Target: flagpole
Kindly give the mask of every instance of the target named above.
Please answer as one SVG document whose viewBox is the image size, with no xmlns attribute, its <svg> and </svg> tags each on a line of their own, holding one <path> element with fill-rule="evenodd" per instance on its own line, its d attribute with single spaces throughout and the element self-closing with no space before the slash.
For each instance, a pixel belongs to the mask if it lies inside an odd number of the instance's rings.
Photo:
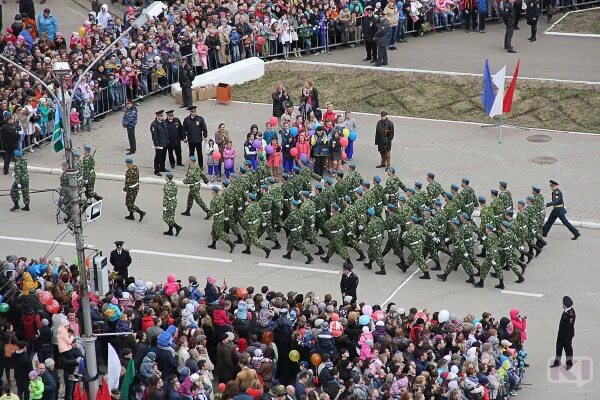
<svg viewBox="0 0 600 400">
<path fill-rule="evenodd" d="M 503 118 L 503 114 L 500 114 L 500 121 L 498 125 L 499 127 L 499 136 L 498 141 L 500 145 L 502 142 L 502 136 Z"/>
</svg>

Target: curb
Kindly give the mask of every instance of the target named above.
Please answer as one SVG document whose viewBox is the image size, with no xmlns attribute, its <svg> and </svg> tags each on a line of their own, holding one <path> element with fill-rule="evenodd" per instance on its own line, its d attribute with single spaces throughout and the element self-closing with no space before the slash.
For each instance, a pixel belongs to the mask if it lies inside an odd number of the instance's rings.
<svg viewBox="0 0 600 400">
<path fill-rule="evenodd" d="M 36 166 L 28 166 L 28 171 L 32 173 L 49 174 L 58 176 L 62 174 L 62 170 L 57 168 L 52 168 Z M 600 230 L 600 223 L 598 222 L 587 220 L 570 220 L 572 225 L 579 228 Z M 102 173 L 96 173 L 96 179 L 119 181 L 123 182 L 125 178 L 125 175 Z M 140 183 L 159 185 L 164 185 L 164 179 L 149 177 L 140 177 Z M 213 185 L 201 183 L 201 188 L 207 190 L 211 190 Z M 182 181 L 174 180 L 178 187 L 188 187 Z M 479 217 L 480 211 L 476 209 L 471 217 Z M 556 220 L 555 225 L 560 224 L 560 220 Z M 223 189 L 222 185 L 216 185 Z"/>
</svg>

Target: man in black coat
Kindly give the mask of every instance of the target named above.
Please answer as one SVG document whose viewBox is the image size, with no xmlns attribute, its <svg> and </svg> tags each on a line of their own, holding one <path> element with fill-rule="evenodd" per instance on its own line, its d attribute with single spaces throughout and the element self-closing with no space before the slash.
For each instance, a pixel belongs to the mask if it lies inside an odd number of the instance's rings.
<svg viewBox="0 0 600 400">
<path fill-rule="evenodd" d="M 377 26 L 377 20 L 373 16 L 373 10 L 372 6 L 365 7 L 366 16 L 362 20 L 362 32 L 364 37 L 367 56 L 363 61 L 369 61 L 374 64 L 377 60 L 377 49 L 376 40 L 373 38 L 378 29 Z"/>
<path fill-rule="evenodd" d="M 192 95 L 192 83 L 195 77 L 195 73 L 193 67 L 187 63 L 187 57 L 180 57 L 179 79 L 179 83 L 182 89 L 182 93 L 183 105 L 179 108 L 186 108 L 191 106 L 193 102 Z"/>
<path fill-rule="evenodd" d="M 202 145 L 207 136 L 207 127 L 204 118 L 196 114 L 196 106 L 187 107 L 190 112 L 190 115 L 184 119 L 183 123 L 184 137 L 184 142 L 188 143 L 189 151 L 189 157 L 193 156 L 197 152 L 197 158 L 200 168 L 203 169 L 203 152 Z"/>
<path fill-rule="evenodd" d="M 10 162 L 14 154 L 14 150 L 18 148 L 19 136 L 14 116 L 8 111 L 4 111 L 3 116 L 5 122 L 0 129 L 0 139 L 4 156 L 3 172 L 6 176 L 9 172 Z"/>
<path fill-rule="evenodd" d="M 164 110 L 160 110 L 155 113 L 156 117 L 152 123 L 150 128 L 153 144 L 155 150 L 154 163 L 154 174 L 157 176 L 161 176 L 161 172 L 166 172 L 165 166 L 167 146 L 168 146 L 168 133 L 163 118 Z"/>
<path fill-rule="evenodd" d="M 376 126 L 375 143 L 378 147 L 378 150 L 381 156 L 381 163 L 375 168 L 390 168 L 391 156 L 390 154 L 392 145 L 392 141 L 394 137 L 394 125 L 387 117 L 387 111 L 381 111 L 381 119 L 378 121 Z"/>
<path fill-rule="evenodd" d="M 174 110 L 170 110 L 166 112 L 167 116 L 165 123 L 169 137 L 167 150 L 169 162 L 172 170 L 175 168 L 175 161 L 178 166 L 183 166 L 182 161 L 181 142 L 184 138 L 183 126 L 178 117 L 174 117 Z"/>
<path fill-rule="evenodd" d="M 387 48 L 390 42 L 390 35 L 392 33 L 388 18 L 383 18 L 379 24 L 378 29 L 374 37 L 377 43 L 377 61 L 374 65 L 378 67 L 384 65 L 388 65 L 387 52 Z"/>
<path fill-rule="evenodd" d="M 357 275 L 353 271 L 353 263 L 346 261 L 343 265 L 343 274 L 340 283 L 340 288 L 343 299 L 347 296 L 352 296 L 352 303 L 355 303 L 357 299 L 357 288 L 359 283 L 359 279 Z"/>
<path fill-rule="evenodd" d="M 127 250 L 123 249 L 124 241 L 115 241 L 116 249 L 112 250 L 110 254 L 109 262 L 113 267 L 115 272 L 117 272 L 124 282 L 128 277 L 128 267 L 131 265 L 132 261 L 130 254 Z"/>
<path fill-rule="evenodd" d="M 566 370 L 570 370 L 573 365 L 573 350 L 572 341 L 575 335 L 575 329 L 574 329 L 576 317 L 575 311 L 573 308 L 573 300 L 568 296 L 563 296 L 563 312 L 560 319 L 558 332 L 557 336 L 555 362 L 549 366 L 551 368 L 555 368 L 561 365 L 561 361 L 563 348 L 566 356 Z"/>
</svg>

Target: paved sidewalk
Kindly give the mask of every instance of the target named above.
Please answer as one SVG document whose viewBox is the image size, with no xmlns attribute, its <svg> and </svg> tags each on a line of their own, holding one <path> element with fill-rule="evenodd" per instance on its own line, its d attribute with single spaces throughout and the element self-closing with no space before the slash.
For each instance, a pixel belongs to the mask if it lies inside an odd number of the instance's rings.
<svg viewBox="0 0 600 400">
<path fill-rule="evenodd" d="M 489 189 L 497 187 L 498 180 L 507 180 L 515 201 L 529 194 L 531 184 L 542 185 L 544 196 L 549 197 L 548 178 L 560 181 L 571 219 L 600 221 L 600 210 L 597 205 L 600 197 L 600 176 L 598 172 L 598 155 L 600 151 L 600 136 L 532 131 L 504 128 L 502 145 L 497 142 L 498 128 L 482 128 L 476 124 L 462 124 L 399 118 L 393 117 L 396 129 L 392 158 L 400 177 L 408 183 L 417 178 L 424 180 L 426 172 L 435 170 L 441 183 L 446 187 L 465 176 L 469 177 L 477 193 L 489 197 Z M 73 136 L 74 148 L 81 149 L 85 143 L 92 145 L 96 151 L 97 172 L 120 174 L 124 173 L 124 161 L 127 145 L 126 131 L 121 127 L 121 113 L 113 113 L 95 125 L 94 131 Z M 218 123 L 224 122 L 238 152 L 238 165 L 242 158 L 242 145 L 251 124 L 256 123 L 262 127 L 271 114 L 271 105 L 232 103 L 228 106 L 216 105 L 215 101 L 197 102 L 199 113 L 206 118 L 210 134 L 216 131 Z M 138 149 L 135 160 L 143 176 L 152 177 L 153 150 L 149 130 L 149 126 L 157 109 L 175 109 L 175 115 L 183 119 L 188 112 L 178 108 L 171 97 L 149 98 L 141 104 L 137 131 Z M 378 115 L 355 115 L 359 129 L 355 160 L 363 176 L 384 175 L 384 171 L 373 167 L 380 161 L 374 146 L 374 130 Z M 63 155 L 54 153 L 50 147 L 26 155 L 30 165 L 56 167 Z M 546 134 L 553 140 L 542 143 L 528 141 L 527 137 L 534 134 Z M 542 156 L 557 158 L 557 163 L 542 165 L 532 163 L 533 159 Z M 185 167 L 176 167 L 175 174 L 178 180 L 185 175 Z M 8 187 L 8 179 L 4 176 L 2 186 Z M 184 144 L 184 157 L 188 153 Z"/>
</svg>

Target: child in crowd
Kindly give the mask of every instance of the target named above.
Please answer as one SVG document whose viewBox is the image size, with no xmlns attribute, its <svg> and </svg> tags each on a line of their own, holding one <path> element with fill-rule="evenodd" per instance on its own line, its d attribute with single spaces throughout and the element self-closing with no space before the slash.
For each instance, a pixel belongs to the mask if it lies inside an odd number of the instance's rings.
<svg viewBox="0 0 600 400">
<path fill-rule="evenodd" d="M 294 163 L 294 158 L 291 154 L 291 149 L 295 147 L 295 138 L 290 134 L 286 134 L 283 143 L 282 148 L 283 168 L 284 172 L 288 173 L 292 172 L 293 167 Z"/>
<path fill-rule="evenodd" d="M 258 159 L 263 160 L 267 159 L 266 158 L 266 146 L 268 142 L 267 143 L 265 139 L 263 139 L 263 133 L 261 132 L 257 132 L 255 140 L 257 140 L 257 139 L 261 141 L 261 145 L 260 149 L 257 149 L 257 155 Z"/>
<path fill-rule="evenodd" d="M 91 127 L 93 116 L 94 106 L 91 100 L 88 99 L 84 104 L 82 111 L 83 121 L 81 129 L 89 132 L 91 131 Z"/>
<path fill-rule="evenodd" d="M 282 160 L 282 147 L 280 146 L 276 137 L 274 137 L 270 143 L 274 150 L 273 154 L 269 157 L 268 164 L 271 167 L 272 175 L 278 182 L 279 179 Z"/>
<path fill-rule="evenodd" d="M 219 153 L 218 147 L 215 143 L 213 138 L 209 137 L 206 145 L 205 146 L 205 154 L 207 155 L 207 159 L 208 173 L 210 182 L 214 182 L 216 176 L 217 181 L 220 181 L 220 176 L 219 161 L 214 158 L 213 155 L 215 152 Z"/>
<path fill-rule="evenodd" d="M 300 165 L 299 161 L 304 154 L 305 159 L 309 159 L 311 155 L 311 149 L 310 144 L 308 141 L 304 132 L 301 132 L 298 136 L 298 141 L 295 146 L 298 152 L 295 158 L 296 158 L 296 162 L 299 166 Z"/>
<path fill-rule="evenodd" d="M 341 130 L 336 128 L 333 132 L 333 136 L 331 140 L 329 145 L 330 149 L 331 167 L 330 172 L 334 171 L 343 170 L 342 163 L 342 153 L 343 149 L 340 142 L 340 134 Z"/>
<path fill-rule="evenodd" d="M 269 144 L 271 144 L 273 139 L 278 137 L 277 136 L 277 131 L 271 126 L 270 122 L 267 122 L 265 126 L 265 130 L 263 134 L 264 141 Z"/>
<path fill-rule="evenodd" d="M 232 145 L 232 141 L 227 141 L 222 155 L 224 160 L 225 170 L 225 175 L 228 180 L 230 175 L 235 172 L 235 162 L 236 152 Z M 231 160 L 231 167 L 229 168 L 226 166 L 229 164 L 227 160 Z"/>
<path fill-rule="evenodd" d="M 82 131 L 81 130 L 81 122 L 79 118 L 79 115 L 76 108 L 72 108 L 70 112 L 70 116 L 71 130 L 73 133 Z"/>
<path fill-rule="evenodd" d="M 346 129 L 350 132 L 356 131 L 357 129 L 356 123 L 354 119 L 352 118 L 351 113 L 350 111 L 346 111 L 344 117 L 344 124 Z M 353 150 L 354 150 L 353 146 L 354 140 L 349 139 L 349 141 L 347 146 L 345 149 L 348 161 L 352 161 L 353 157 Z"/>
</svg>

